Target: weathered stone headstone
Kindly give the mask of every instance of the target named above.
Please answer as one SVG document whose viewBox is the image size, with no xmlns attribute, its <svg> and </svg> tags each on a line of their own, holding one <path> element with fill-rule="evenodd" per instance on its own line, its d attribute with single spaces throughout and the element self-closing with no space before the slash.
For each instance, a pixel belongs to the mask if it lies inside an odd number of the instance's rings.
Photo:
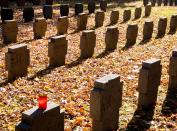
<svg viewBox="0 0 177 131">
<path fill-rule="evenodd" d="M 156 0 L 151 0 L 151 5 L 154 6 L 156 5 Z"/>
<path fill-rule="evenodd" d="M 59 35 L 61 36 L 56 36 L 51 38 L 51 40 L 48 45 L 48 51 L 49 61 L 49 65 L 53 67 L 60 66 L 64 65 L 65 63 L 65 57 L 67 53 L 68 43 L 68 41 L 67 41 L 65 36 L 63 35 Z"/>
<path fill-rule="evenodd" d="M 34 39 L 40 39 L 45 36 L 45 35 L 47 28 L 47 23 L 45 18 L 36 18 L 34 23 L 33 24 Z"/>
<path fill-rule="evenodd" d="M 177 89 L 177 49 L 174 49 L 172 53 L 172 56 L 170 57 L 169 72 L 168 71 L 169 75 L 169 83 L 168 88 L 169 90 L 173 90 Z"/>
<path fill-rule="evenodd" d="M 52 5 L 53 4 L 53 0 L 46 0 L 46 5 Z"/>
<path fill-rule="evenodd" d="M 165 7 L 166 6 L 168 5 L 168 0 L 164 0 L 163 2 Z"/>
<path fill-rule="evenodd" d="M 150 0 L 143 0 L 143 5 L 146 6 L 148 5 L 149 1 Z"/>
<path fill-rule="evenodd" d="M 106 33 L 105 39 L 106 49 L 104 50 L 108 51 L 111 51 L 116 49 L 117 47 L 119 33 L 118 28 L 114 26 L 110 26 L 112 27 L 108 27 Z"/>
<path fill-rule="evenodd" d="M 130 20 L 131 18 L 131 10 L 130 9 L 126 9 L 125 11 L 124 9 L 123 18 L 124 23 L 125 22 Z"/>
<path fill-rule="evenodd" d="M 101 131 L 118 130 L 119 116 L 119 110 L 122 105 L 122 98 L 123 82 L 120 81 L 120 76 L 116 74 L 110 74 L 96 80 L 94 84 L 94 88 L 91 92 L 90 99 L 90 115 L 92 119 L 92 131 Z"/>
<path fill-rule="evenodd" d="M 53 8 L 52 5 L 44 5 L 43 8 L 43 12 L 44 18 L 48 19 L 52 19 L 53 12 Z"/>
<path fill-rule="evenodd" d="M 81 3 L 76 3 L 75 6 L 75 15 L 80 15 L 78 14 L 83 13 L 83 4 Z"/>
<path fill-rule="evenodd" d="M 104 11 L 105 13 L 107 9 L 107 1 L 105 0 L 100 0 L 100 9 Z"/>
<path fill-rule="evenodd" d="M 162 5 L 162 0 L 157 0 L 157 5 L 160 6 Z"/>
<path fill-rule="evenodd" d="M 145 17 L 146 17 L 150 16 L 151 12 L 151 5 L 149 3 L 145 8 Z"/>
<path fill-rule="evenodd" d="M 135 44 L 136 42 L 136 41 L 138 34 L 138 25 L 136 24 L 128 24 L 126 36 L 127 42 L 126 43 L 126 47 L 129 47 Z"/>
<path fill-rule="evenodd" d="M 69 4 L 61 4 L 60 7 L 60 15 L 63 16 L 68 16 L 69 14 Z"/>
<path fill-rule="evenodd" d="M 113 10 L 111 13 L 110 20 L 110 24 L 116 24 L 118 22 L 119 18 L 119 11 L 117 10 Z"/>
<path fill-rule="evenodd" d="M 1 11 L 1 19 L 2 21 L 9 20 L 13 20 L 13 10 L 10 8 L 2 8 Z"/>
<path fill-rule="evenodd" d="M 8 1 L 10 0 L 1 0 L 0 2 L 0 6 L 3 7 L 8 7 L 10 2 Z"/>
<path fill-rule="evenodd" d="M 103 11 L 97 11 L 95 17 L 95 27 L 99 27 L 103 26 L 104 21 L 105 17 L 105 15 Z"/>
<path fill-rule="evenodd" d="M 77 30 L 85 30 L 87 25 L 87 21 L 88 17 L 86 13 L 80 13 L 77 18 L 77 28 L 78 26 Z"/>
<path fill-rule="evenodd" d="M 45 110 L 38 109 L 38 107 L 35 107 L 29 110 L 22 113 L 22 119 L 20 123 L 15 127 L 15 131 L 64 131 L 64 111 L 61 110 L 59 105 L 51 102 L 48 102 L 47 107 L 47 109 Z"/>
<path fill-rule="evenodd" d="M 164 36 L 166 32 L 167 22 L 167 18 L 166 17 L 162 17 L 159 19 L 158 26 L 158 32 L 157 36 L 160 37 Z"/>
<path fill-rule="evenodd" d="M 142 67 L 140 70 L 139 76 L 138 87 L 139 94 L 138 103 L 138 108 L 141 109 L 150 108 L 154 106 L 155 106 L 156 100 L 157 99 L 158 87 L 160 85 L 161 73 L 162 67 L 160 63 L 162 62 L 158 59 L 153 58 L 143 62 Z"/>
<path fill-rule="evenodd" d="M 82 32 L 82 36 L 80 38 L 80 42 L 81 56 L 79 57 L 84 58 L 88 58 L 93 56 L 94 50 L 96 43 L 96 38 L 95 31 L 93 30 L 86 30 Z"/>
<path fill-rule="evenodd" d="M 23 18 L 25 22 L 28 22 L 33 21 L 34 15 L 34 9 L 31 7 L 25 7 L 23 10 Z"/>
<path fill-rule="evenodd" d="M 95 11 L 95 2 L 93 1 L 89 1 L 88 4 L 88 8 L 89 14 L 96 12 Z"/>
<path fill-rule="evenodd" d="M 27 75 L 27 69 L 30 63 L 30 58 L 29 49 L 27 49 L 27 45 L 25 44 L 18 44 L 20 45 L 15 45 L 8 48 L 8 52 L 5 55 L 5 63 L 6 69 L 8 72 L 8 79 L 9 81 L 14 80 L 18 77 L 22 77 Z"/>
<path fill-rule="evenodd" d="M 141 7 L 137 7 L 135 10 L 135 14 L 133 15 L 135 15 L 135 19 L 139 19 L 141 16 L 142 12 L 142 8 Z"/>
<path fill-rule="evenodd" d="M 68 17 L 66 16 L 62 16 L 64 17 L 59 17 L 57 23 L 57 29 L 58 35 L 68 34 L 67 33 L 69 22 Z"/>
<path fill-rule="evenodd" d="M 17 41 L 18 27 L 17 21 L 13 20 L 7 20 L 3 22 L 2 25 L 2 35 L 4 43 L 7 44 L 13 42 L 15 43 Z"/>
<path fill-rule="evenodd" d="M 171 17 L 170 24 L 170 31 L 168 32 L 172 33 L 175 33 L 177 29 L 177 14 L 173 14 Z"/>
<path fill-rule="evenodd" d="M 153 29 L 154 25 L 152 20 L 146 20 L 144 24 L 143 33 L 143 40 L 148 40 L 152 38 Z"/>
</svg>

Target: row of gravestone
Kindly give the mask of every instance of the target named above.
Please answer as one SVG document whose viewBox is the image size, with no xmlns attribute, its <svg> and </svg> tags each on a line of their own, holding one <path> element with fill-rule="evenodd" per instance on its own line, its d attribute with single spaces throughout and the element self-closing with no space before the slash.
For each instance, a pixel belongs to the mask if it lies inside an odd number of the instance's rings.
<svg viewBox="0 0 177 131">
<path fill-rule="evenodd" d="M 34 16 L 34 11 L 33 7 L 24 7 L 23 12 L 23 17 L 25 22 L 28 22 L 33 20 Z M 13 9 L 11 8 L 2 8 L 1 11 L 1 19 L 2 21 L 7 20 L 12 20 L 13 18 Z M 52 19 L 53 10 L 53 6 L 51 5 L 44 5 L 43 8 L 43 12 L 44 18 L 48 19 Z M 61 4 L 60 7 L 60 15 L 63 16 L 68 16 L 69 14 L 69 4 Z M 75 15 L 77 15 L 81 13 L 83 13 L 84 5 L 81 3 L 76 3 L 75 6 Z M 89 13 L 94 13 L 95 11 L 95 2 L 90 2 L 89 1 L 88 6 Z M 101 10 L 106 11 L 107 7 L 107 2 L 105 1 L 100 1 L 100 8 Z"/>
<path fill-rule="evenodd" d="M 30 63 L 30 53 L 28 48 L 27 50 L 27 45 L 25 44 L 21 44 L 13 46 L 12 46 L 8 48 L 8 51 L 5 56 L 5 61 L 6 69 L 8 72 L 8 79 L 9 81 L 14 80 L 18 77 L 27 75 L 27 70 Z M 53 67 L 55 67 L 65 65 L 65 58 L 67 53 L 68 43 L 68 42 L 65 35 L 59 35 L 51 38 L 48 47 L 49 65 Z M 92 57 L 94 53 L 94 49 L 96 45 L 96 35 L 94 30 L 84 30 L 80 38 L 80 51 L 81 49 L 80 58 L 84 59 Z M 105 51 L 111 51 L 116 49 L 117 47 L 118 40 L 119 36 L 119 32 L 118 28 L 114 26 L 109 26 L 111 27 L 107 27 L 107 29 L 105 39 L 105 44 L 106 46 Z M 129 47 L 135 44 L 138 34 L 138 25 L 136 24 L 128 24 L 126 38 L 127 40 L 126 47 Z M 149 20 L 147 20 L 144 25 L 143 34 L 143 40 L 149 40 L 152 36 L 153 30 L 154 24 L 153 26 L 153 21 Z M 158 36 L 160 37 L 164 36 L 166 32 L 167 22 L 167 18 L 163 17 L 159 19 L 158 32 Z M 175 33 L 177 29 L 177 15 L 172 15 L 170 25 L 170 33 Z M 38 32 L 41 33 L 41 31 Z"/>
<path fill-rule="evenodd" d="M 143 0 L 143 3 L 145 7 L 150 1 L 151 3 L 151 5 L 154 6 L 157 4 L 159 6 L 161 6 L 163 4 L 165 6 L 169 5 L 170 6 L 175 6 L 173 5 L 177 6 L 177 0 Z"/>
<path fill-rule="evenodd" d="M 4 42 L 4 43 L 9 44 L 7 43 L 15 42 L 17 41 L 18 27 L 17 21 L 13 20 L 5 20 L 2 24 L 2 34 Z M 34 38 L 36 39 L 41 38 L 44 36 L 47 29 L 47 24 L 45 19 L 43 18 L 36 18 L 34 23 L 33 24 Z M 68 29 L 69 23 L 68 16 L 58 17 L 57 26 L 58 34 L 63 35 L 61 34 L 66 34 Z M 77 18 L 77 30 L 85 30 L 87 26 L 88 15 L 85 13 L 80 13 Z M 99 27 L 103 26 L 104 21 L 105 17 L 105 13 L 102 11 L 97 11 L 95 17 L 95 27 Z M 112 25 L 117 23 L 119 19 L 119 11 L 117 10 L 113 10 L 110 15 L 110 25 Z M 131 19 L 131 10 L 129 9 L 125 9 L 123 15 L 123 21 L 125 22 Z M 135 10 L 134 18 L 137 19 L 138 19 L 141 17 L 142 13 L 142 9 L 141 7 L 137 7 Z M 146 17 L 150 16 L 151 12 L 151 5 L 147 5 L 145 8 L 145 15 Z M 29 16 L 29 14 L 26 15 Z"/>
<path fill-rule="evenodd" d="M 116 74 L 108 74 L 101 78 L 96 80 L 94 84 L 94 88 L 91 90 L 90 97 L 90 116 L 92 119 L 92 130 L 97 131 L 118 130 L 119 126 L 119 110 L 122 105 L 123 84 L 120 80 L 120 76 Z M 47 130 L 56 131 L 64 131 L 64 111 L 60 110 L 60 105 L 50 102 L 49 102 L 46 110 L 42 110 L 37 107 L 31 109 L 22 113 L 22 118 L 20 123 L 16 125 L 15 131 L 49 131 Z M 155 105 L 156 105 L 158 93 L 158 89 L 160 85 L 162 70 L 161 60 L 153 58 L 147 60 L 142 63 L 142 67 L 139 72 L 138 89 L 139 95 L 138 99 L 137 110 L 154 109 Z M 177 69 L 177 50 L 173 50 L 169 65 L 169 81 L 168 90 L 174 90 L 177 86 L 177 73 L 176 75 Z"/>
</svg>

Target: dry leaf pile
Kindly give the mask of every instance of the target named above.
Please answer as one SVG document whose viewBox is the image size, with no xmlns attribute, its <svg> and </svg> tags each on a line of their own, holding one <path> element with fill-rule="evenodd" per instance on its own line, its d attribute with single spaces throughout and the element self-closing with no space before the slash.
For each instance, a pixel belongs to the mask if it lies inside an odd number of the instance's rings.
<svg viewBox="0 0 177 131">
<path fill-rule="evenodd" d="M 80 53 L 79 45 L 81 32 L 74 33 L 76 26 L 76 18 L 72 16 L 69 20 L 70 24 L 67 36 L 68 42 L 68 50 L 66 58 L 66 65 L 56 68 L 48 68 L 48 59 L 47 52 L 49 37 L 56 35 L 57 31 L 55 27 L 57 18 L 59 15 L 59 11 L 55 9 L 54 12 L 54 20 L 47 20 L 48 24 L 48 28 L 44 39 L 33 40 L 33 36 L 32 23 L 22 23 L 22 14 L 20 10 L 16 11 L 15 17 L 19 22 L 19 27 L 18 42 L 27 44 L 30 51 L 31 63 L 28 70 L 29 72 L 27 77 L 17 79 L 17 80 L 12 83 L 6 83 L 7 75 L 5 68 L 4 58 L 8 47 L 17 43 L 13 43 L 9 45 L 1 47 L 0 52 L 0 130 L 14 130 L 14 126 L 20 121 L 21 113 L 22 112 L 29 109 L 37 104 L 37 98 L 39 93 L 47 93 L 49 100 L 60 104 L 63 109 L 65 109 L 66 116 L 65 121 L 65 130 L 91 130 L 91 120 L 89 116 L 89 102 L 90 90 L 93 88 L 94 80 L 108 73 L 115 73 L 120 74 L 123 85 L 123 104 L 120 110 L 120 129 L 125 130 L 133 115 L 136 109 L 138 96 L 137 88 L 138 78 L 138 72 L 141 67 L 142 61 L 152 58 L 160 58 L 163 67 L 162 71 L 161 84 L 158 93 L 158 98 L 153 120 L 147 124 L 151 125 L 149 130 L 155 130 L 159 129 L 168 130 L 173 130 L 177 129 L 177 117 L 174 113 L 167 117 L 161 113 L 163 101 L 165 100 L 168 84 L 168 69 L 169 61 L 173 48 L 176 48 L 177 33 L 173 35 L 166 35 L 161 39 L 155 39 L 157 32 L 157 26 L 159 17 L 164 16 L 168 17 L 168 27 L 167 32 L 169 29 L 169 23 L 170 17 L 173 13 L 177 13 L 176 7 L 154 7 L 152 11 L 152 15 L 148 18 L 143 18 L 137 20 L 128 21 L 138 23 L 139 31 L 136 45 L 123 51 L 126 41 L 125 37 L 126 33 L 127 23 L 122 23 L 122 18 L 123 8 L 117 7 L 120 11 L 120 16 L 119 23 L 115 25 L 119 30 L 119 38 L 117 50 L 109 53 L 104 53 L 105 46 L 104 42 L 106 27 L 109 24 L 111 8 L 106 13 L 104 25 L 105 26 L 95 29 L 97 38 L 95 52 L 92 58 L 84 60 L 78 60 Z M 155 25 L 154 30 L 153 37 L 148 43 L 140 44 L 142 40 L 142 33 L 144 21 L 149 18 L 152 19 Z M 94 28 L 94 20 L 95 14 L 91 14 L 88 20 L 88 24 L 87 28 L 90 29 Z M 132 18 L 134 11 L 134 7 L 128 7 L 138 5 L 142 3 L 136 2 L 127 5 L 127 7 L 132 9 Z M 36 7 L 35 12 L 38 17 L 42 17 L 42 10 Z M 0 38 L 0 43 L 2 43 L 2 38 Z M 70 13 L 74 13 L 72 9 Z"/>
</svg>

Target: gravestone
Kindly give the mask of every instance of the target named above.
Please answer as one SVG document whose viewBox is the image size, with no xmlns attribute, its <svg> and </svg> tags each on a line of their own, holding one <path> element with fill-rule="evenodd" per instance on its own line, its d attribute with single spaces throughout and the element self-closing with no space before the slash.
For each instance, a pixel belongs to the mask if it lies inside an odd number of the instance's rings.
<svg viewBox="0 0 177 131">
<path fill-rule="evenodd" d="M 146 6 L 148 5 L 149 1 L 150 0 L 143 0 L 143 5 Z"/>
<path fill-rule="evenodd" d="M 60 15 L 63 16 L 68 16 L 69 14 L 69 4 L 61 4 L 60 7 Z"/>
<path fill-rule="evenodd" d="M 76 3 L 75 6 L 75 15 L 80 15 L 78 14 L 83 13 L 83 4 L 81 3 Z"/>
<path fill-rule="evenodd" d="M 10 2 L 8 1 L 10 0 L 1 0 L 0 2 L 0 6 L 3 7 L 8 7 Z"/>
<path fill-rule="evenodd" d="M 106 12 L 107 8 L 107 1 L 105 0 L 100 0 L 100 9 L 105 12 Z"/>
<path fill-rule="evenodd" d="M 23 10 L 23 18 L 25 22 L 28 22 L 33 21 L 34 15 L 34 9 L 31 7 L 25 7 Z"/>
<path fill-rule="evenodd" d="M 69 25 L 69 21 L 67 16 L 62 16 L 64 17 L 59 17 L 57 23 L 57 31 L 58 33 L 56 34 L 61 35 L 67 34 L 68 27 Z"/>
<path fill-rule="evenodd" d="M 13 10 L 10 8 L 1 8 L 1 19 L 3 23 L 5 20 L 13 20 Z"/>
<path fill-rule="evenodd" d="M 170 57 L 169 72 L 168 71 L 169 75 L 169 83 L 168 87 L 170 91 L 172 90 L 176 90 L 177 88 L 177 49 L 174 49 L 172 53 L 172 56 Z"/>
<path fill-rule="evenodd" d="M 53 0 L 46 0 L 46 5 L 53 5 Z"/>
<path fill-rule="evenodd" d="M 119 32 L 117 27 L 111 26 L 112 27 L 108 27 L 106 33 L 105 39 L 106 49 L 104 50 L 108 51 L 111 51 L 116 49 L 117 47 L 118 40 Z"/>
<path fill-rule="evenodd" d="M 7 20 L 3 22 L 2 25 L 2 35 L 4 43 L 7 44 L 12 42 L 15 43 L 17 41 L 18 27 L 17 21 L 13 20 Z"/>
<path fill-rule="evenodd" d="M 166 32 L 167 22 L 167 18 L 166 17 L 162 17 L 159 19 L 158 26 L 158 32 L 157 36 L 160 37 L 164 36 Z"/>
<path fill-rule="evenodd" d="M 129 47 L 135 44 L 136 42 L 136 41 L 138 34 L 138 25 L 136 24 L 128 24 L 126 36 L 127 42 L 126 43 L 126 47 Z"/>
<path fill-rule="evenodd" d="M 53 12 L 53 8 L 52 5 L 44 5 L 43 8 L 43 15 L 45 19 L 52 19 Z"/>
<path fill-rule="evenodd" d="M 18 77 L 22 77 L 27 75 L 27 69 L 30 63 L 30 58 L 29 49 L 27 49 L 27 45 L 25 44 L 18 44 L 20 45 L 15 45 L 8 48 L 8 52 L 5 55 L 5 65 L 6 69 L 8 72 L 8 79 L 9 81 L 14 80 Z"/>
<path fill-rule="evenodd" d="M 118 130 L 119 116 L 119 110 L 122 105 L 122 94 L 123 82 L 120 81 L 120 76 L 116 74 L 109 74 L 95 81 L 93 90 L 91 90 L 90 99 L 90 115 L 92 119 L 92 131 L 114 131 Z"/>
<path fill-rule="evenodd" d="M 77 18 L 77 28 L 78 26 L 77 30 L 85 30 L 87 25 L 87 21 L 88 17 L 86 13 L 80 13 Z"/>
<path fill-rule="evenodd" d="M 125 22 L 130 20 L 131 18 L 131 10 L 130 9 L 126 9 L 125 11 L 124 9 L 123 18 L 124 23 Z"/>
<path fill-rule="evenodd" d="M 89 1 L 88 4 L 88 8 L 89 14 L 96 12 L 95 11 L 95 2 L 93 1 Z"/>
<path fill-rule="evenodd" d="M 144 109 L 154 107 L 156 102 L 158 90 L 158 86 L 160 85 L 161 73 L 162 70 L 161 61 L 158 59 L 153 58 L 143 62 L 142 67 L 140 70 L 139 76 L 138 87 L 139 94 L 138 103 L 138 109 Z"/>
<path fill-rule="evenodd" d="M 174 0 L 169 0 L 169 5 L 172 6 L 174 5 Z"/>
<path fill-rule="evenodd" d="M 157 0 L 157 5 L 160 6 L 162 5 L 162 0 Z"/>
<path fill-rule="evenodd" d="M 169 33 L 175 33 L 177 29 L 177 14 L 173 14 L 171 17 L 170 24 L 170 29 Z"/>
<path fill-rule="evenodd" d="M 63 35 L 58 36 L 52 37 L 48 45 L 48 51 L 49 61 L 49 65 L 53 67 L 61 66 L 65 64 L 65 59 L 67 52 L 68 45 L 68 41 L 67 41 L 65 36 Z"/>
<path fill-rule="evenodd" d="M 39 107 L 35 107 L 29 110 L 22 113 L 22 119 L 20 123 L 15 127 L 15 131 L 64 131 L 64 111 L 61 110 L 59 105 L 51 102 L 48 102 L 47 107 L 48 108 L 44 110 L 37 108 Z"/>
<path fill-rule="evenodd" d="M 149 3 L 145 8 L 145 17 L 146 17 L 150 16 L 151 12 L 151 5 Z"/>
<path fill-rule="evenodd" d="M 45 36 L 45 35 L 47 28 L 47 23 L 45 18 L 36 18 L 34 23 L 33 24 L 34 39 L 40 39 Z"/>
<path fill-rule="evenodd" d="M 141 16 L 142 12 L 142 8 L 141 7 L 137 7 L 135 10 L 135 14 L 133 15 L 135 15 L 135 19 L 139 19 Z"/>
<path fill-rule="evenodd" d="M 154 6 L 156 5 L 156 0 L 151 0 L 151 5 Z"/>
<path fill-rule="evenodd" d="M 165 7 L 166 6 L 168 5 L 168 0 L 164 0 L 163 2 Z"/>
<path fill-rule="evenodd" d="M 148 40 L 152 38 L 153 28 L 154 26 L 153 21 L 149 20 L 146 20 L 144 24 L 143 33 L 143 40 Z"/>
<path fill-rule="evenodd" d="M 105 13 L 102 11 L 97 11 L 95 17 L 95 27 L 99 27 L 103 26 L 104 21 L 105 17 Z"/>
<path fill-rule="evenodd" d="M 81 37 L 80 38 L 80 43 L 81 55 L 80 57 L 85 59 L 86 58 L 92 57 L 94 52 L 94 50 L 96 43 L 96 38 L 95 31 L 93 30 L 84 30 L 82 33 Z"/>
<path fill-rule="evenodd" d="M 118 22 L 119 16 L 119 11 L 118 10 L 114 10 L 111 12 L 110 21 L 111 26 L 112 24 L 116 24 Z"/>
</svg>

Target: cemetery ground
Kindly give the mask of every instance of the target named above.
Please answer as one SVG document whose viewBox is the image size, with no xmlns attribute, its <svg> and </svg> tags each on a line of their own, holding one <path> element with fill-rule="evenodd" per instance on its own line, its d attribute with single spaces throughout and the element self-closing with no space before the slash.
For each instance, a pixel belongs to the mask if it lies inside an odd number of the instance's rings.
<svg viewBox="0 0 177 131">
<path fill-rule="evenodd" d="M 53 20 L 47 20 L 48 26 L 46 35 L 43 39 L 35 40 L 33 38 L 32 22 L 28 23 L 22 23 L 22 12 L 19 10 L 15 11 L 15 19 L 17 19 L 19 24 L 18 43 L 13 43 L 9 45 L 0 45 L 0 108 L 0 130 L 14 130 L 15 125 L 20 121 L 21 113 L 22 112 L 29 109 L 37 104 L 37 98 L 40 93 L 47 93 L 48 98 L 49 100 L 60 104 L 65 111 L 65 130 L 82 130 L 87 131 L 91 130 L 91 119 L 89 115 L 90 101 L 90 92 L 93 87 L 95 79 L 101 77 L 105 74 L 114 73 L 119 74 L 123 83 L 123 96 L 122 107 L 120 108 L 119 127 L 120 130 L 126 130 L 129 125 L 138 126 L 142 125 L 149 130 L 173 130 L 177 129 L 177 115 L 169 111 L 168 115 L 162 113 L 162 108 L 167 92 L 169 75 L 168 74 L 169 60 L 173 49 L 176 47 L 177 33 L 172 35 L 167 34 L 162 38 L 156 38 L 158 21 L 160 17 L 165 16 L 168 18 L 167 33 L 169 30 L 169 22 L 172 14 L 177 13 L 176 7 L 153 7 L 152 12 L 150 17 L 144 19 L 144 7 L 142 16 L 139 20 L 134 20 L 133 17 L 135 6 L 143 4 L 141 2 L 135 2 L 124 5 L 124 7 L 117 7 L 120 12 L 118 24 L 114 25 L 118 27 L 119 33 L 118 48 L 112 52 L 104 52 L 105 46 L 105 36 L 106 28 L 109 24 L 111 8 L 105 13 L 105 17 L 104 26 L 95 29 L 96 37 L 96 46 L 93 57 L 88 59 L 79 59 L 80 53 L 79 45 L 81 32 L 75 31 L 77 25 L 76 17 L 69 18 L 69 27 L 68 34 L 66 35 L 68 42 L 68 51 L 66 57 L 66 63 L 64 66 L 53 68 L 48 67 L 48 41 L 51 36 L 55 36 L 57 32 L 56 25 L 57 18 L 59 11 L 55 9 Z M 137 85 L 138 85 L 139 70 L 142 65 L 142 61 L 146 60 L 151 58 L 157 58 L 161 59 L 162 71 L 161 83 L 158 92 L 157 104 L 156 105 L 152 121 L 141 119 L 138 124 L 134 121 L 140 116 L 134 114 L 136 110 L 138 97 Z M 30 64 L 27 77 L 20 78 L 11 83 L 7 83 L 7 73 L 5 70 L 5 52 L 7 52 L 8 47 L 20 43 L 26 43 L 30 51 Z M 126 33 L 127 23 L 138 23 L 138 36 L 136 44 L 129 48 L 124 48 L 126 41 Z M 142 43 L 142 38 L 143 24 L 146 19 L 152 19 L 154 23 L 153 39 Z M 123 10 L 127 8 L 132 9 L 132 17 L 130 21 L 125 23 L 122 22 Z M 94 29 L 94 18 L 95 14 L 90 14 L 88 20 L 87 29 Z M 42 17 L 42 10 L 35 6 L 36 17 Z M 70 16 L 74 13 L 71 9 Z M 2 38 L 0 38 L 0 43 L 2 43 Z M 176 101 L 173 101 L 176 105 Z"/>
</svg>

